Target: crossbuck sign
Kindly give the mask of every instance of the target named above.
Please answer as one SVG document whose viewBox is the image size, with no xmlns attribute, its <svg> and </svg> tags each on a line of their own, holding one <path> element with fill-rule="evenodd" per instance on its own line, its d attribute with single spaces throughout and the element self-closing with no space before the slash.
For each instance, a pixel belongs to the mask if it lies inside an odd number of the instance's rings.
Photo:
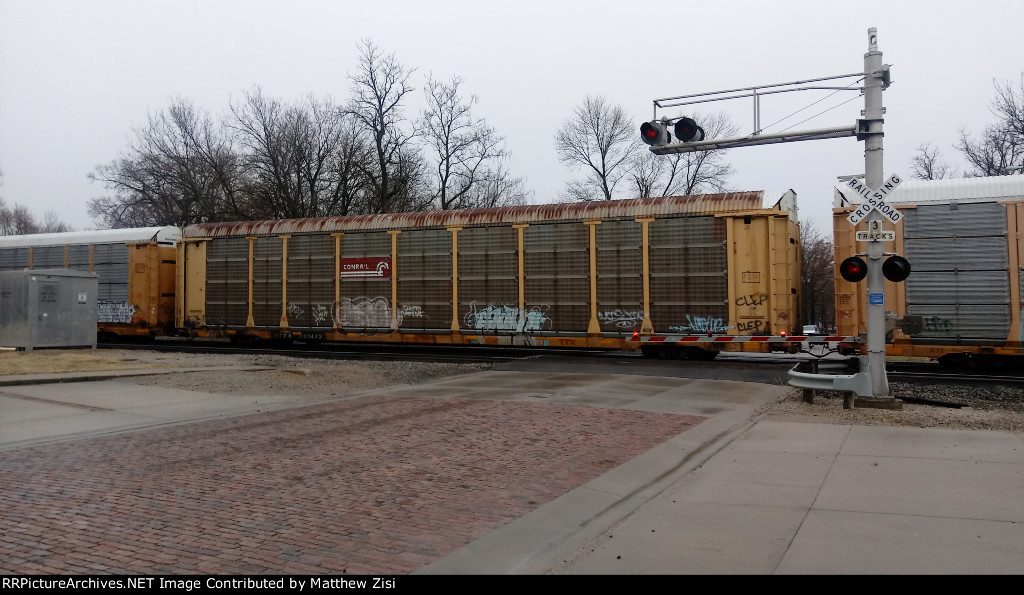
<svg viewBox="0 0 1024 595">
<path fill-rule="evenodd" d="M 851 180 L 845 185 L 847 190 L 852 190 L 859 195 L 864 198 L 865 202 L 857 207 L 848 217 L 851 224 L 858 225 L 872 210 L 876 210 L 893 223 L 898 223 L 903 217 L 902 213 L 894 207 L 883 201 L 903 180 L 897 175 L 893 174 L 876 189 L 872 189 L 860 181 L 856 180 Z"/>
</svg>

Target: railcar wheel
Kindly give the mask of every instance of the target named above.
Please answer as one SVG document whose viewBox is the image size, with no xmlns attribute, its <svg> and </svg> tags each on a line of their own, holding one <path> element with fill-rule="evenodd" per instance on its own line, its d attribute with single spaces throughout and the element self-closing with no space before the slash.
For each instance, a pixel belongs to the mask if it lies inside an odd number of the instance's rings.
<svg viewBox="0 0 1024 595">
<path fill-rule="evenodd" d="M 962 368 L 967 366 L 967 356 L 963 353 L 950 353 L 937 358 L 938 363 L 943 367 L 948 368 Z"/>
<path fill-rule="evenodd" d="M 710 361 L 715 359 L 718 355 L 720 351 L 712 350 L 707 350 L 699 348 L 690 348 L 688 355 L 688 359 L 703 361 Z"/>
<path fill-rule="evenodd" d="M 688 359 L 688 354 L 686 349 L 675 347 L 664 347 L 661 352 L 661 356 L 663 359 L 680 360 Z"/>
<path fill-rule="evenodd" d="M 244 347 L 252 347 L 259 341 L 258 337 L 250 335 L 232 335 L 230 338 L 230 342 L 233 346 Z"/>
</svg>

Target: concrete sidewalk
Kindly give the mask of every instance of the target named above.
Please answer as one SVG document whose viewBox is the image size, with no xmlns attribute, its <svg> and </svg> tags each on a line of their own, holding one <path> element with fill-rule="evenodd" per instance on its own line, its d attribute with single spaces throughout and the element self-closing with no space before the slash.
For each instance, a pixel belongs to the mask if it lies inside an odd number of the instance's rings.
<svg viewBox="0 0 1024 595">
<path fill-rule="evenodd" d="M 1024 437 L 1012 433 L 874 426 L 849 426 L 762 420 L 723 445 L 698 468 L 674 474 L 665 488 L 649 498 L 628 492 L 629 482 L 611 480 L 624 471 L 617 469 L 419 571 L 423 573 L 694 574 L 1024 574 Z M 576 538 L 540 551 L 523 546 L 534 542 L 543 527 L 572 515 L 579 504 L 603 499 L 609 502 L 606 513 L 614 517 L 616 506 L 632 500 L 631 511 L 614 520 L 576 519 Z M 601 531 L 589 530 L 595 522 Z"/>
<path fill-rule="evenodd" d="M 194 368 L 147 369 L 14 375 L 0 375 L 0 451 L 43 443 L 162 425 L 267 411 L 295 405 L 296 398 L 265 396 L 256 398 L 220 395 L 191 391 L 168 389 L 155 386 L 144 388 L 110 381 L 125 380 L 140 376 L 157 375 L 198 371 Z M 273 369 L 263 366 L 204 367 L 201 371 L 262 370 Z"/>
</svg>

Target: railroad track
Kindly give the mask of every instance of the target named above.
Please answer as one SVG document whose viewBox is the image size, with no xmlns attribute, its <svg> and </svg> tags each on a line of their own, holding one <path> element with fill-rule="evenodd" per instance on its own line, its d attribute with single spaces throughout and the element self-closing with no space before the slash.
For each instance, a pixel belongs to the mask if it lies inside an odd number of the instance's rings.
<svg viewBox="0 0 1024 595">
<path fill-rule="evenodd" d="M 997 370 L 946 368 L 936 363 L 896 362 L 888 362 L 886 367 L 888 379 L 897 381 L 921 383 L 956 383 L 995 384 L 1024 387 L 1024 371 L 1010 370 L 1005 369 Z"/>
<path fill-rule="evenodd" d="M 211 341 L 162 340 L 154 342 L 100 342 L 96 347 L 106 349 L 141 349 L 167 352 L 268 355 L 315 359 L 395 361 L 417 361 L 439 363 L 495 363 L 518 360 L 548 354 L 566 356 L 595 355 L 594 350 L 578 350 L 546 348 L 542 351 L 528 348 L 480 346 L 462 346 L 395 344 L 337 344 L 276 346 L 271 343 L 265 343 L 258 346 L 237 346 L 224 341 Z"/>
<path fill-rule="evenodd" d="M 329 344 L 315 345 L 295 344 L 284 347 L 266 343 L 259 346 L 236 346 L 226 341 L 208 340 L 161 340 L 153 342 L 100 342 L 96 347 L 106 349 L 140 349 L 168 352 L 255 355 L 270 355 L 299 358 L 348 360 L 411 361 L 442 363 L 484 363 L 491 364 L 545 357 L 547 361 L 562 357 L 611 359 L 616 360 L 642 360 L 653 364 L 683 367 L 694 366 L 705 370 L 709 367 L 788 368 L 807 356 L 796 354 L 759 354 L 723 353 L 717 360 L 697 363 L 683 362 L 659 362 L 630 351 L 597 351 L 590 349 L 527 348 L 523 347 L 423 345 L 399 344 Z M 1024 388 L 1024 371 L 1008 370 L 991 371 L 947 368 L 935 363 L 889 361 L 887 365 L 887 376 L 890 381 L 920 384 L 965 384 L 1014 386 Z"/>
</svg>

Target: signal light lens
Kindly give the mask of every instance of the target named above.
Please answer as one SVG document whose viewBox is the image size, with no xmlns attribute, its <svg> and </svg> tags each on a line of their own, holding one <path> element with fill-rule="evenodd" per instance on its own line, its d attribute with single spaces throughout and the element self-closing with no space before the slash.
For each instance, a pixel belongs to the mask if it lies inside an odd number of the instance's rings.
<svg viewBox="0 0 1024 595">
<path fill-rule="evenodd" d="M 854 256 L 846 259 L 840 264 L 840 274 L 847 282 L 858 282 L 864 279 L 867 274 L 867 265 L 863 259 Z"/>
<path fill-rule="evenodd" d="M 883 275 L 890 281 L 897 282 L 902 282 L 908 277 L 911 271 L 910 263 L 904 258 L 900 256 L 891 256 L 883 263 L 882 268 Z"/>
<path fill-rule="evenodd" d="M 641 137 L 644 142 L 649 145 L 662 145 L 668 143 L 668 132 L 664 125 L 656 121 L 644 122 L 640 127 Z"/>
<path fill-rule="evenodd" d="M 697 124 L 692 118 L 687 117 L 683 117 L 676 122 L 674 128 L 676 139 L 682 142 L 692 142 L 704 140 L 705 134 L 704 129 Z"/>
</svg>

